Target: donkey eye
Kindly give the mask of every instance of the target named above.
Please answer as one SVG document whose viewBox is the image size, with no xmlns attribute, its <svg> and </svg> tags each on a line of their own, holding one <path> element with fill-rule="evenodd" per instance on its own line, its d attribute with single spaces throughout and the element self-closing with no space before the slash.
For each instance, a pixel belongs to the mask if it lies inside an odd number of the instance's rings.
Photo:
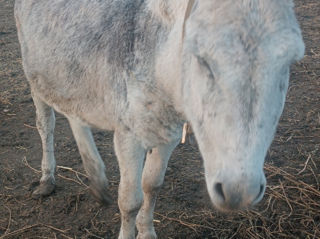
<svg viewBox="0 0 320 239">
<path fill-rule="evenodd" d="M 200 67 L 206 71 L 208 73 L 208 77 L 212 79 L 214 79 L 215 78 L 212 70 L 210 66 L 206 60 L 204 58 L 197 56 L 198 64 L 199 62 Z"/>
</svg>

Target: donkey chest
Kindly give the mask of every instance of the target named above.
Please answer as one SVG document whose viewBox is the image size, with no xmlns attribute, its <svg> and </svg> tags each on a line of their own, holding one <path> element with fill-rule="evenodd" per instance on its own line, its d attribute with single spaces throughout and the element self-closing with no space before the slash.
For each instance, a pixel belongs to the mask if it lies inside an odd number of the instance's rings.
<svg viewBox="0 0 320 239">
<path fill-rule="evenodd" d="M 159 99 L 155 98 L 151 98 L 138 102 L 131 102 L 131 106 L 129 103 L 125 121 L 127 125 L 133 132 L 138 137 L 145 147 L 152 148 L 160 144 L 165 144 L 181 137 L 182 130 L 183 120 L 182 116 L 178 113 L 176 111 L 173 106 L 169 104 L 163 99 Z"/>
</svg>

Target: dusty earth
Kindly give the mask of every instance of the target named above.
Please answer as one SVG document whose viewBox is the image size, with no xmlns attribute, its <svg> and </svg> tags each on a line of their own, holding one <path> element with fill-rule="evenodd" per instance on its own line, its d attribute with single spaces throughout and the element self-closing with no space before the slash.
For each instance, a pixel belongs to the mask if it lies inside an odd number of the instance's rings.
<svg viewBox="0 0 320 239">
<path fill-rule="evenodd" d="M 173 154 L 157 204 L 155 216 L 155 225 L 159 238 L 320 238 L 320 159 L 319 155 L 320 137 L 320 47 L 320 0 L 296 0 L 296 10 L 302 29 L 307 49 L 305 59 L 292 68 L 290 87 L 285 110 L 278 129 L 277 135 L 267 156 L 265 169 L 268 179 L 268 186 L 264 199 L 254 210 L 228 215 L 219 213 L 212 208 L 205 187 L 202 163 L 197 147 L 191 144 L 179 145 Z M 54 194 L 48 197 L 36 200 L 32 199 L 31 193 L 40 176 L 41 143 L 35 125 L 35 111 L 28 86 L 23 73 L 13 14 L 13 0 L 0 0 L 0 238 L 116 238 L 121 223 L 117 203 L 117 188 L 119 181 L 119 172 L 112 145 L 112 133 L 95 131 L 96 142 L 107 167 L 114 203 L 108 208 L 99 205 L 90 194 L 87 185 L 87 181 L 76 146 L 67 122 L 63 116 L 57 115 L 55 139 L 57 166 L 57 188 Z"/>
</svg>

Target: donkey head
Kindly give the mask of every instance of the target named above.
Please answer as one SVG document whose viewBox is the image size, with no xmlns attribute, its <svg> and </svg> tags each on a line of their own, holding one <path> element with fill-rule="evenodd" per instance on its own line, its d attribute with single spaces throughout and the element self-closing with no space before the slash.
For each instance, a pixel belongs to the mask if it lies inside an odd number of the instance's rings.
<svg viewBox="0 0 320 239">
<path fill-rule="evenodd" d="M 191 123 L 204 160 L 207 188 L 214 205 L 220 210 L 234 210 L 248 207 L 260 201 L 265 191 L 266 181 L 263 170 L 264 160 L 268 149 L 273 139 L 278 122 L 283 109 L 288 86 L 290 65 L 304 56 L 304 45 L 301 34 L 293 9 L 292 1 L 264 0 L 233 1 L 225 0 L 202 0 L 193 1 L 190 12 L 186 14 L 183 45 L 183 75 L 182 84 L 183 90 L 184 110 L 187 118 Z"/>
</svg>

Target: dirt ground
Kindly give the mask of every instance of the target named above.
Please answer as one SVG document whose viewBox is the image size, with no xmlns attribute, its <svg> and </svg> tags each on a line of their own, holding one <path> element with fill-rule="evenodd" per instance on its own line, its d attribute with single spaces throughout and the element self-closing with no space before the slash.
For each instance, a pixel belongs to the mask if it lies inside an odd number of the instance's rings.
<svg viewBox="0 0 320 239">
<path fill-rule="evenodd" d="M 170 162 L 163 187 L 156 207 L 155 224 L 159 238 L 320 238 L 320 155 L 319 151 L 320 141 L 320 47 L 320 0 L 296 0 L 296 10 L 303 32 L 306 48 L 306 55 L 304 60 L 292 67 L 290 87 L 284 112 L 275 139 L 267 156 L 265 170 L 268 180 L 268 185 L 264 199 L 254 210 L 228 215 L 217 212 L 211 205 L 206 191 L 202 163 L 197 147 L 190 144 L 180 145 L 176 149 Z M 57 188 L 54 194 L 48 197 L 36 200 L 32 199 L 31 194 L 35 184 L 40 179 L 41 142 L 35 126 L 35 111 L 28 86 L 23 73 L 13 14 L 13 0 L 0 0 L 0 238 L 116 238 L 120 227 L 120 214 L 116 203 L 119 172 L 112 145 L 112 133 L 97 131 L 94 134 L 98 147 L 107 167 L 108 177 L 111 182 L 110 190 L 115 202 L 108 208 L 99 205 L 90 194 L 87 185 L 87 179 L 83 170 L 80 157 L 66 119 L 62 115 L 57 115 L 55 141 L 57 165 Z"/>
</svg>

